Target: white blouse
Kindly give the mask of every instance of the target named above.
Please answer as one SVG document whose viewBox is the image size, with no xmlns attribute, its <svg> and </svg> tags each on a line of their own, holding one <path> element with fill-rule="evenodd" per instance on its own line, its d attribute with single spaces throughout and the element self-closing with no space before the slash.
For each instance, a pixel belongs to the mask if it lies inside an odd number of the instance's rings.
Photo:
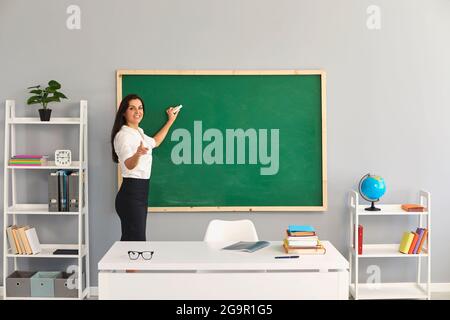
<svg viewBox="0 0 450 320">
<path fill-rule="evenodd" d="M 136 129 L 123 125 L 120 130 L 116 135 L 114 139 L 114 145 L 115 151 L 118 157 L 122 175 L 122 177 L 144 179 L 149 179 L 151 174 L 152 158 L 152 149 L 156 147 L 156 142 L 154 138 L 147 136 L 141 128 Z M 130 170 L 126 167 L 124 162 L 129 158 L 135 154 L 142 140 L 144 147 L 149 148 L 147 154 L 141 156 L 136 167 Z"/>
</svg>

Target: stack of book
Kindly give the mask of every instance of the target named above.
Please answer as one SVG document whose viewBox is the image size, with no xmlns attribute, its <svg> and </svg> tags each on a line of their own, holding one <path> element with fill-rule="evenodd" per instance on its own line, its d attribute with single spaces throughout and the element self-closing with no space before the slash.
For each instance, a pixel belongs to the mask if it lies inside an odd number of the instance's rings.
<svg viewBox="0 0 450 320">
<path fill-rule="evenodd" d="M 47 165 L 48 160 L 48 156 L 46 155 L 21 154 L 23 155 L 16 155 L 12 157 L 9 161 L 9 165 L 14 166 L 38 166 Z"/>
<path fill-rule="evenodd" d="M 326 250 L 324 246 L 320 242 L 314 228 L 312 226 L 290 225 L 286 231 L 286 236 L 283 242 L 283 247 L 286 253 L 311 254 L 325 254 Z"/>
<path fill-rule="evenodd" d="M 41 252 L 41 247 L 36 231 L 34 227 L 26 226 L 22 226 L 12 225 L 7 227 L 6 231 L 12 254 L 36 254 Z"/>
<path fill-rule="evenodd" d="M 399 248 L 399 252 L 406 254 L 419 254 L 421 253 L 424 242 L 427 238 L 428 230 L 425 228 L 417 228 L 415 232 L 404 232 Z"/>
</svg>

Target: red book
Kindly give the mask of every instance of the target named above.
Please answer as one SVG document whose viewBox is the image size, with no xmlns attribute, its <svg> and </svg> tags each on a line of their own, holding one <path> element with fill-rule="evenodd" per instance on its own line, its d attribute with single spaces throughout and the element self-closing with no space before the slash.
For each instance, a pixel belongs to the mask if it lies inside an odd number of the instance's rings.
<svg viewBox="0 0 450 320">
<path fill-rule="evenodd" d="M 363 250 L 363 227 L 362 225 L 358 225 L 358 255 L 361 255 Z M 354 248 L 355 246 L 355 236 L 354 238 Z"/>
<path fill-rule="evenodd" d="M 360 256 L 363 252 L 363 227 L 364 226 L 360 225 L 358 227 L 358 244 L 359 244 L 358 249 L 358 253 Z"/>
<path fill-rule="evenodd" d="M 415 246 L 418 240 L 419 236 L 417 232 L 413 232 L 414 236 L 414 237 L 411 244 L 409 249 L 408 254 L 412 254 L 414 251 Z"/>
</svg>

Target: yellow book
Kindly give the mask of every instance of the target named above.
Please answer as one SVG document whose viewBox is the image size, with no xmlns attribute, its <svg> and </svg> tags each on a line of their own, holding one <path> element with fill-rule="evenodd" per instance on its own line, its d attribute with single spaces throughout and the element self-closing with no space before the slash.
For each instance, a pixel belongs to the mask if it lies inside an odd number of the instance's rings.
<svg viewBox="0 0 450 320">
<path fill-rule="evenodd" d="M 410 232 L 404 232 L 399 248 L 399 250 L 401 253 L 408 254 L 411 244 L 414 238 L 414 233 Z"/>
<path fill-rule="evenodd" d="M 19 235 L 22 242 L 24 251 L 23 253 L 26 254 L 32 254 L 32 250 L 28 241 L 28 239 L 25 232 L 27 230 L 31 227 L 27 226 L 24 226 L 19 228 L 18 229 Z"/>
<path fill-rule="evenodd" d="M 20 254 L 21 252 L 20 245 L 19 247 L 19 242 L 17 238 L 18 236 L 16 232 L 17 228 L 17 225 L 13 225 L 11 231 L 12 231 L 12 235 L 16 246 L 17 251 L 16 254 Z"/>
<path fill-rule="evenodd" d="M 18 226 L 16 226 L 16 227 L 12 229 L 14 240 L 15 238 L 17 248 L 18 250 L 18 254 L 23 254 L 23 247 L 18 230 Z"/>
</svg>

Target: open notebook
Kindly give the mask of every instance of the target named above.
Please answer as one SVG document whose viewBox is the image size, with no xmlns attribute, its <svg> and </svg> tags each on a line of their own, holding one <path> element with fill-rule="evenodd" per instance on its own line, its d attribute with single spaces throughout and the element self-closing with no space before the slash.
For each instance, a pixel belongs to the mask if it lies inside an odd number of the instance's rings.
<svg viewBox="0 0 450 320">
<path fill-rule="evenodd" d="M 261 249 L 267 246 L 269 246 L 270 242 L 266 241 L 259 241 L 251 242 L 241 241 L 225 247 L 224 246 L 223 250 L 231 250 L 247 252 L 253 252 L 257 250 Z"/>
</svg>

